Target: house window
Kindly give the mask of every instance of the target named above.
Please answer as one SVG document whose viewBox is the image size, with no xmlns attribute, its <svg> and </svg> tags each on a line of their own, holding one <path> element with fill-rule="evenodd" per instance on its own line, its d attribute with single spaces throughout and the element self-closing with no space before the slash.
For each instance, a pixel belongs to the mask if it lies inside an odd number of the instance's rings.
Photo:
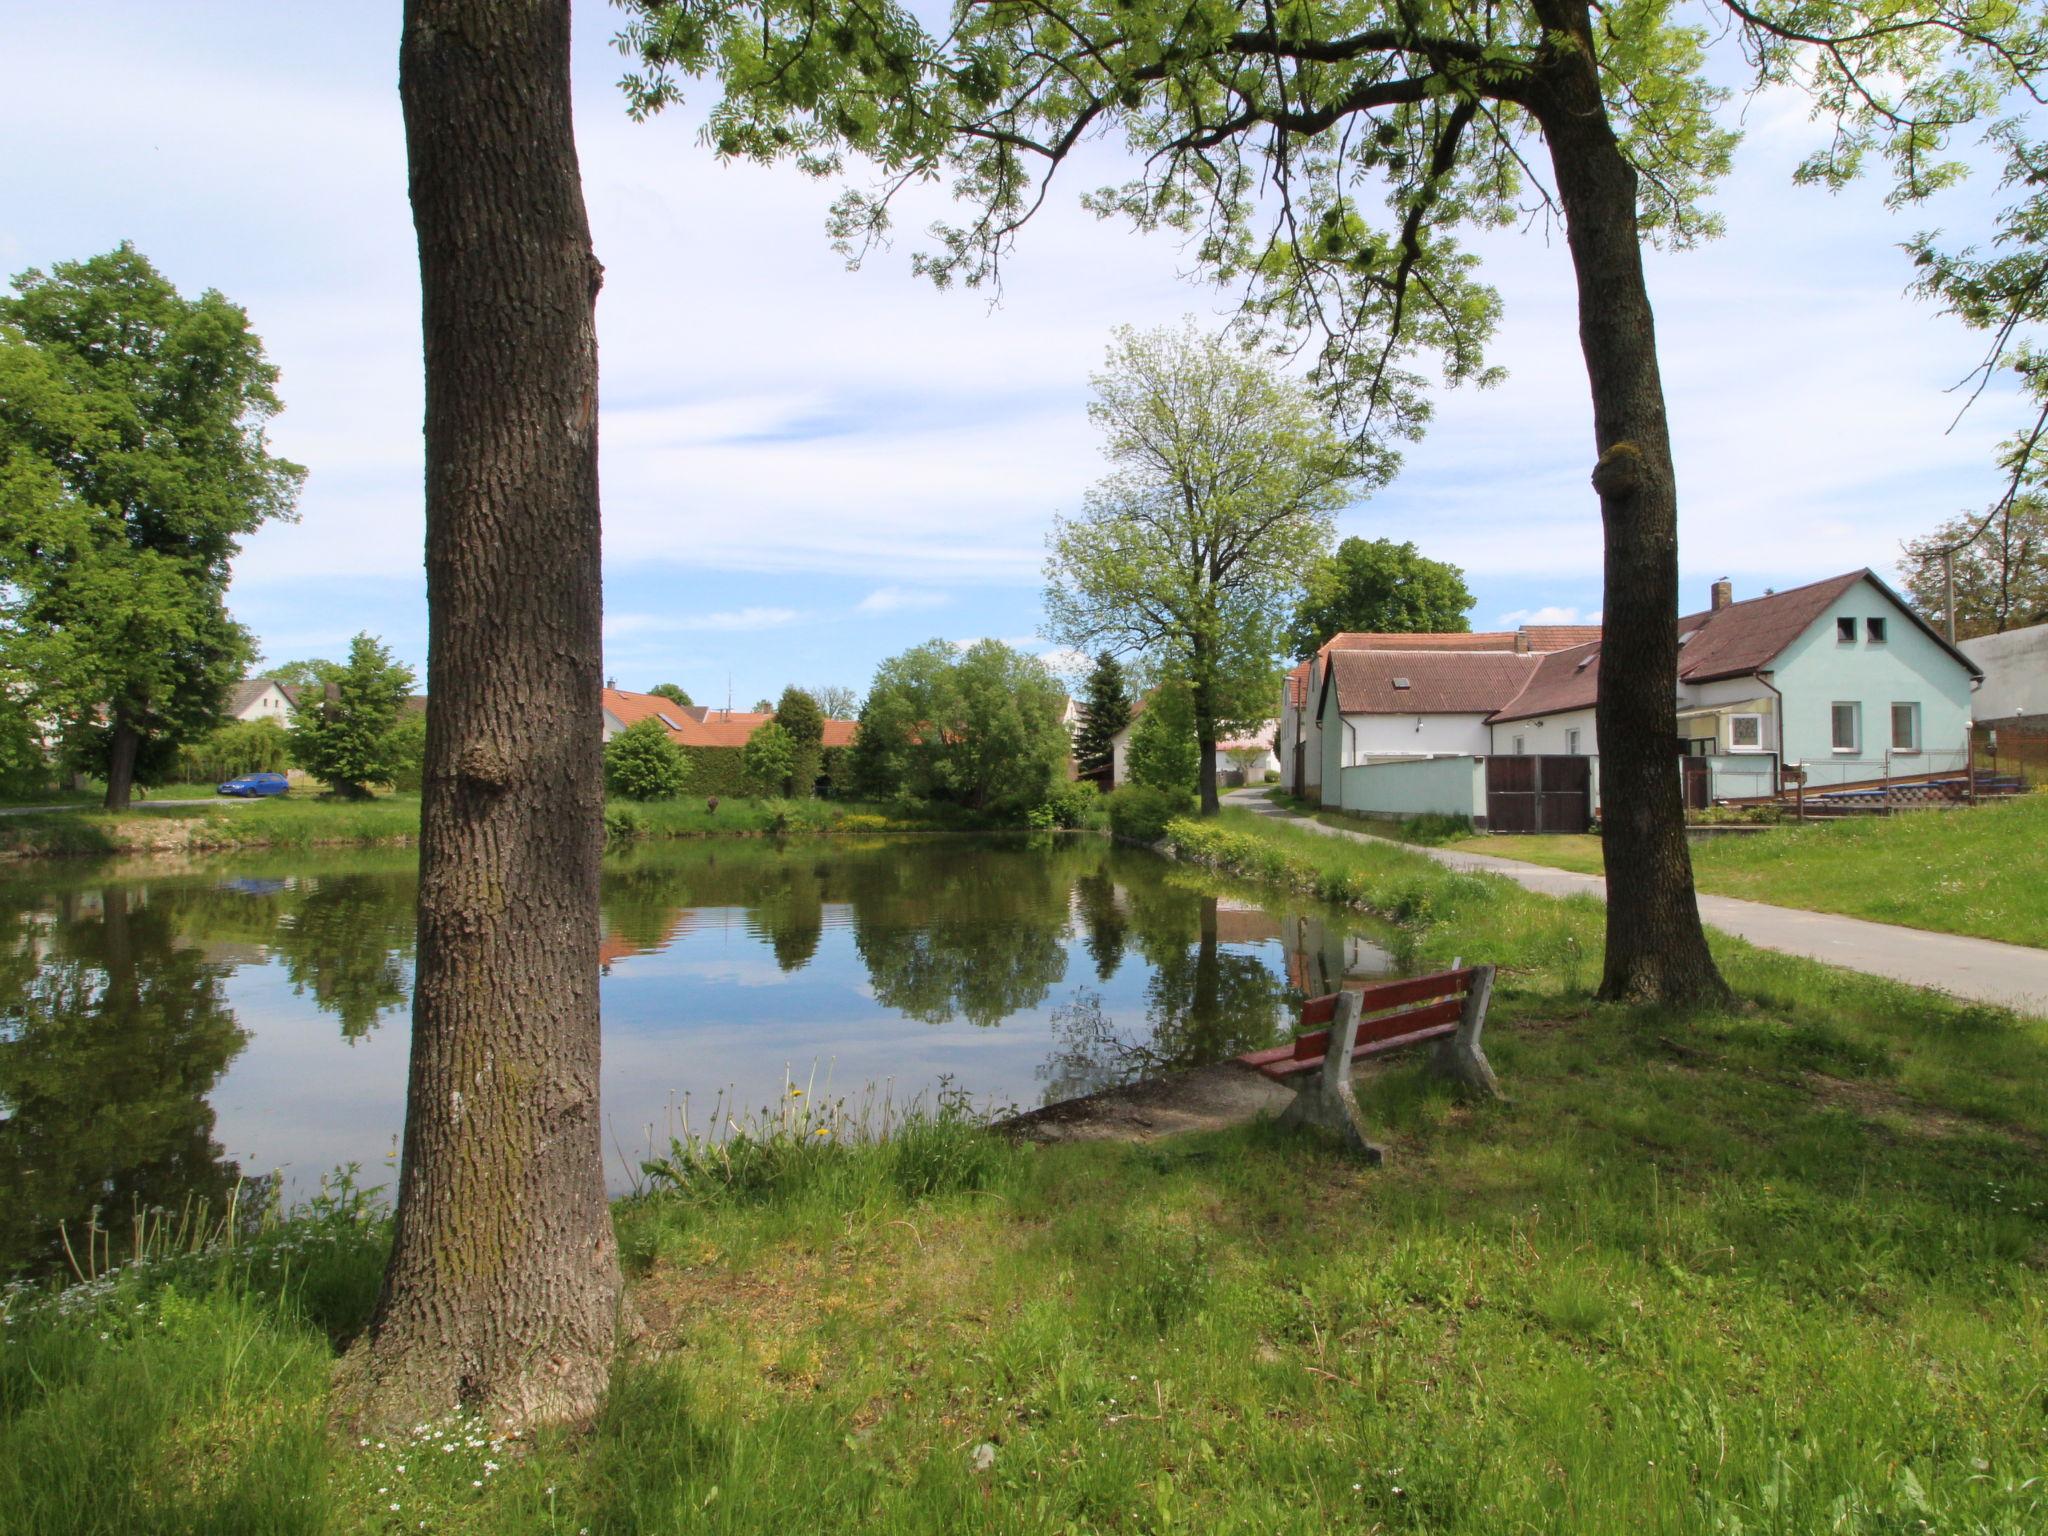
<svg viewBox="0 0 2048 1536">
<path fill-rule="evenodd" d="M 1838 643 L 1845 644 L 1854 644 L 1856 636 L 1856 620 L 1852 617 L 1839 617 L 1836 622 Z"/>
<path fill-rule="evenodd" d="M 1512 750 L 1514 755 L 1525 755 L 1525 738 L 1521 735 L 1513 736 Z"/>
<path fill-rule="evenodd" d="M 1853 753 L 1859 750 L 1860 742 L 1860 704 L 1855 702 L 1835 702 L 1832 706 L 1832 749 L 1839 753 Z"/>
<path fill-rule="evenodd" d="M 1581 732 L 1577 727 L 1566 730 L 1566 741 L 1567 753 L 1571 755 L 1580 755 L 1581 749 Z"/>
<path fill-rule="evenodd" d="M 1750 752 L 1762 750 L 1761 716 L 1757 714 L 1733 714 L 1728 717 L 1728 729 L 1729 751 L 1734 752 Z"/>
<path fill-rule="evenodd" d="M 1894 703 L 1891 707 L 1891 720 L 1892 750 L 1896 752 L 1917 753 L 1920 749 L 1920 707 L 1918 703 Z"/>
<path fill-rule="evenodd" d="M 1886 619 L 1882 617 L 1870 617 L 1865 619 L 1865 637 L 1868 642 L 1874 644 L 1883 644 L 1886 640 Z"/>
</svg>

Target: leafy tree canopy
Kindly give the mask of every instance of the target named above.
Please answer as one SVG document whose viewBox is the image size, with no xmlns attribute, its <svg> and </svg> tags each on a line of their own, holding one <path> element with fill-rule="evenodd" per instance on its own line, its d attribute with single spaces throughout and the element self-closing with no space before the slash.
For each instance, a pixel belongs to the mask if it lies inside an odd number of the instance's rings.
<svg viewBox="0 0 2048 1536">
<path fill-rule="evenodd" d="M 783 796 L 789 793 L 799 747 L 789 731 L 775 720 L 769 720 L 754 730 L 743 748 L 745 774 L 750 793 L 763 796 Z"/>
<path fill-rule="evenodd" d="M 1070 744 L 1059 718 L 1064 694 L 1044 663 L 990 639 L 979 642 L 962 652 L 944 640 L 934 640 L 883 662 L 868 693 L 849 760 L 853 781 L 864 794 L 949 802 L 1017 821 L 1047 800 L 1063 777 Z"/>
<path fill-rule="evenodd" d="M 1298 658 L 1309 657 L 1335 634 L 1346 632 L 1463 632 L 1470 628 L 1465 614 L 1475 603 L 1458 566 L 1423 557 L 1412 543 L 1354 537 L 1342 540 L 1334 554 L 1317 561 L 1308 574 L 1306 593 L 1296 605 L 1288 634 L 1288 649 Z"/>
<path fill-rule="evenodd" d="M 1334 510 L 1348 499 L 1357 483 L 1356 461 L 1304 389 L 1229 343 L 1186 327 L 1174 332 L 1119 331 L 1091 408 L 1116 471 L 1090 492 L 1082 517 L 1056 522 L 1047 567 L 1047 631 L 1070 645 L 1136 652 L 1186 680 L 1192 701 L 1205 809 L 1217 807 L 1212 752 L 1222 723 L 1243 706 L 1241 682 L 1270 673 L 1278 625 L 1305 569 L 1328 547 Z M 1250 707 L 1260 719 L 1275 708 L 1269 692 Z"/>
<path fill-rule="evenodd" d="M 604 761 L 607 791 L 615 796 L 642 801 L 674 798 L 682 793 L 688 778 L 687 753 L 675 743 L 660 722 L 648 717 L 616 734 L 605 744 Z"/>
<path fill-rule="evenodd" d="M 689 694 L 678 684 L 665 682 L 656 685 L 648 690 L 650 695 L 667 698 L 680 706 L 688 708 L 694 704 Z"/>
<path fill-rule="evenodd" d="M 410 668 L 396 661 L 386 646 L 365 632 L 352 640 L 349 658 L 335 682 L 333 695 L 305 694 L 294 708 L 291 748 L 294 761 L 346 798 L 364 798 L 371 783 L 388 783 L 401 766 L 394 732 L 415 676 Z"/>
<path fill-rule="evenodd" d="M 345 668 L 344 663 L 318 658 L 310 658 L 274 664 L 260 664 L 260 675 L 268 677 L 279 684 L 297 689 L 323 689 L 327 685 L 338 681 Z"/>
<path fill-rule="evenodd" d="M 812 686 L 808 691 L 828 719 L 849 720 L 855 718 L 860 707 L 861 697 L 857 690 L 843 685 Z"/>
<path fill-rule="evenodd" d="M 2048 621 L 2048 502 L 2029 494 L 2007 499 L 1987 516 L 1973 514 L 1954 518 L 1923 538 L 1906 542 L 1900 565 L 1907 593 L 1914 606 L 1939 629 L 1947 620 L 1947 585 L 1944 552 L 1954 553 L 1955 634 L 1964 639 Z"/>
<path fill-rule="evenodd" d="M 0 662 L 28 682 L 40 716 L 67 721 L 66 744 L 78 765 L 107 773 L 109 806 L 126 806 L 131 780 L 169 768 L 178 745 L 204 735 L 219 722 L 223 698 L 250 655 L 249 637 L 224 608 L 229 565 L 241 538 L 272 518 L 291 518 L 304 470 L 270 453 L 264 426 L 280 407 L 271 366 L 243 311 L 214 290 L 187 300 L 132 245 L 102 255 L 19 274 L 0 305 Z"/>
<path fill-rule="evenodd" d="M 804 690 L 791 686 L 785 689 L 775 707 L 775 719 L 799 746 L 815 747 L 822 743 L 824 715 L 816 699 Z"/>
<path fill-rule="evenodd" d="M 1151 692 L 1133 727 L 1126 755 L 1125 779 L 1131 783 L 1162 790 L 1194 792 L 1198 784 L 1201 747 L 1198 742 L 1191 691 L 1183 681 L 1169 678 Z"/>
</svg>

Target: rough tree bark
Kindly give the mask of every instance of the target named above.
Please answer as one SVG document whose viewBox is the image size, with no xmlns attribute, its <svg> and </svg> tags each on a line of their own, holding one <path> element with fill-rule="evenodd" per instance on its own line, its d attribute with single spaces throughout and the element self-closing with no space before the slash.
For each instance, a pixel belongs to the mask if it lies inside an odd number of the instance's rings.
<svg viewBox="0 0 2048 1536">
<path fill-rule="evenodd" d="M 354 1423 L 414 1422 L 463 1404 L 504 1423 L 562 1422 L 588 1416 L 600 1402 L 617 1333 L 622 1285 L 603 1182 L 599 1116 L 598 881 L 601 846 L 601 609 L 594 304 L 602 270 L 592 254 L 571 122 L 568 0 L 407 0 L 399 73 L 423 291 L 430 696 L 425 772 L 413 1041 L 395 1242 L 376 1314 L 337 1375 L 337 1412 Z"/>
<path fill-rule="evenodd" d="M 1593 477 L 1605 529 L 1603 637 L 1596 713 L 1608 891 L 1603 997 L 1615 1000 L 1711 1003 L 1729 995 L 1707 948 L 1693 884 L 1676 750 L 1677 497 L 1669 433 L 1637 220 L 1637 177 L 1614 134 L 1603 102 L 1585 0 L 1544 0 L 1537 9 L 1555 40 L 1531 82 L 1531 105 L 1549 145 L 1577 282 L 1581 342 L 1591 387 L 1598 458 Z"/>
<path fill-rule="evenodd" d="M 140 746 L 139 734 L 122 706 L 116 704 L 111 713 L 106 792 L 103 805 L 106 810 L 127 811 L 131 805 L 135 768 Z"/>
</svg>

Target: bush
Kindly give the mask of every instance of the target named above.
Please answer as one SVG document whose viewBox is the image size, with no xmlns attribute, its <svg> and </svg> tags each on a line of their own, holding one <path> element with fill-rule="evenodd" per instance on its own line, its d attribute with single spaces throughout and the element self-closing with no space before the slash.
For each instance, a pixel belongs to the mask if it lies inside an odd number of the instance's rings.
<svg viewBox="0 0 2048 1536">
<path fill-rule="evenodd" d="M 1193 794 L 1185 789 L 1164 789 L 1148 785 L 1126 785 L 1107 796 L 1109 824 L 1117 836 L 1146 844 L 1158 842 L 1164 835 L 1169 822 L 1193 812 L 1196 803 Z"/>
<path fill-rule="evenodd" d="M 743 751 L 746 780 L 750 794 L 769 797 L 787 795 L 798 757 L 797 744 L 787 730 L 776 721 L 770 719 L 751 734 Z"/>
<path fill-rule="evenodd" d="M 1096 784 L 1088 780 L 1073 780 L 1056 785 L 1044 803 L 1043 809 L 1049 814 L 1047 825 L 1068 829 L 1100 826 L 1104 818 L 1104 798 Z"/>
<path fill-rule="evenodd" d="M 604 745 L 604 764 L 607 789 L 613 795 L 642 801 L 671 799 L 680 794 L 689 778 L 689 759 L 658 720 L 649 717 L 622 731 Z"/>
<path fill-rule="evenodd" d="M 282 724 L 269 718 L 246 721 L 230 721 L 200 740 L 180 747 L 175 772 L 179 780 L 195 783 L 216 783 L 248 773 L 283 771 L 290 759 L 290 738 Z"/>
</svg>

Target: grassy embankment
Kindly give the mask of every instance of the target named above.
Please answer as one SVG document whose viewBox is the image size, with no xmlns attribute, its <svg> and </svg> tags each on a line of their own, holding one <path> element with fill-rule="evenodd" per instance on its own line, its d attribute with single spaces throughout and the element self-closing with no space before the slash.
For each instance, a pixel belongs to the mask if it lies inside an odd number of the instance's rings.
<svg viewBox="0 0 2048 1536">
<path fill-rule="evenodd" d="M 0 818 L 0 858 L 57 855 L 206 851 L 241 848 L 403 844 L 417 838 L 420 798 L 415 794 L 380 795 L 368 801 L 341 801 L 309 793 L 253 802 L 149 808 L 145 801 L 126 814 L 95 810 L 51 811 Z M 613 840 L 731 835 L 940 829 L 972 823 L 944 815 L 945 806 L 909 818 L 892 809 L 841 801 L 725 800 L 713 814 L 701 799 L 658 802 L 612 802 L 606 812 Z"/>
<path fill-rule="evenodd" d="M 664 1189 L 618 1206 L 618 1228 L 651 1341 L 623 1362 L 595 1432 L 498 1446 L 475 1426 L 437 1424 L 360 1446 L 327 1438 L 322 1396 L 334 1346 L 360 1324 L 373 1295 L 383 1228 L 335 1208 L 222 1256 L 167 1263 L 55 1305 L 16 1299 L 0 1350 L 0 1530 L 249 1532 L 1317 1532 L 2033 1532 L 2048 1526 L 2048 1292 L 2047 1025 L 1728 943 L 1716 945 L 1743 1006 L 1692 1019 L 1595 1005 L 1600 911 L 1439 868 L 1393 845 L 1353 845 L 1236 815 L 1178 835 L 1183 855 L 1400 917 L 1424 958 L 1493 960 L 1504 967 L 1488 1047 L 1514 1102 L 1470 1108 L 1404 1062 L 1362 1083 L 1365 1111 L 1393 1153 L 1376 1173 L 1269 1127 L 1146 1146 L 1014 1147 L 942 1122 L 880 1148 L 844 1147 L 793 1113 L 767 1142 L 683 1160 Z"/>
<path fill-rule="evenodd" d="M 1963 810 L 1906 812 L 1897 815 L 1775 826 L 1760 832 L 1719 835 L 1693 843 L 1692 854 L 1698 887 L 1707 892 L 2033 946 L 2048 946 L 2048 793 Z M 1467 837 L 1443 845 L 1596 874 L 1603 871 L 1601 839 L 1587 836 Z"/>
</svg>

